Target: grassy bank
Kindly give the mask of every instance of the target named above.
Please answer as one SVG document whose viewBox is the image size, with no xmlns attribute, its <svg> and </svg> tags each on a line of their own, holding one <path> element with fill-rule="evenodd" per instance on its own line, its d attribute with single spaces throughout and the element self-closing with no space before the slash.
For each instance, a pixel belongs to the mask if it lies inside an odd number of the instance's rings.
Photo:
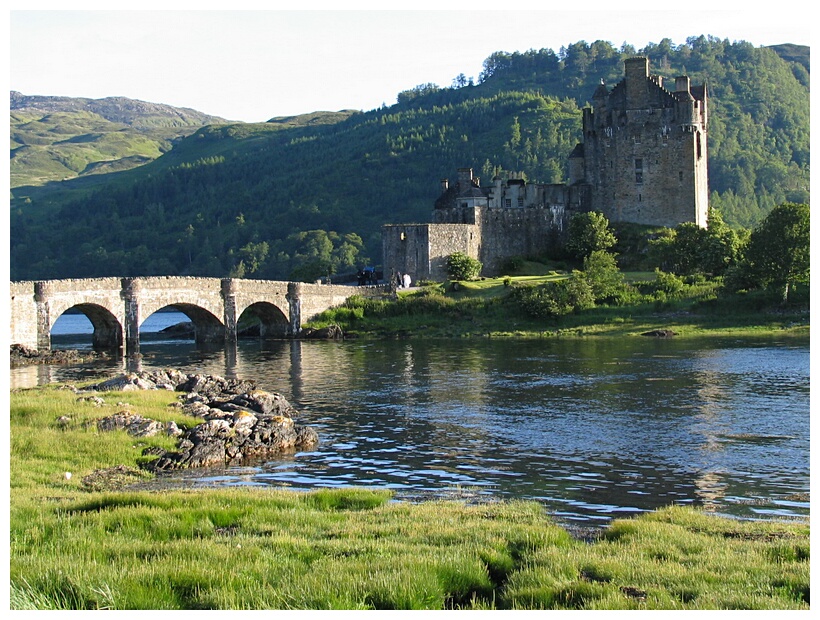
<svg viewBox="0 0 820 620">
<path fill-rule="evenodd" d="M 617 300 L 598 303 L 593 307 L 554 317 L 534 317 L 517 302 L 513 293 L 516 287 L 540 285 L 569 277 L 567 272 L 546 271 L 540 275 L 486 278 L 471 282 L 432 283 L 407 291 L 399 290 L 397 300 L 378 300 L 352 297 L 343 307 L 329 310 L 312 321 L 308 326 L 316 328 L 336 324 L 348 334 L 359 337 L 494 338 L 543 338 L 589 336 L 631 337 L 655 330 L 670 330 L 680 337 L 693 336 L 793 335 L 809 337 L 809 290 L 802 290 L 795 303 L 784 308 L 769 296 L 760 293 L 726 296 L 719 293 L 719 281 L 686 281 L 657 282 L 655 273 L 642 272 L 625 274 L 629 292 Z"/>
<path fill-rule="evenodd" d="M 48 387 L 11 393 L 10 563 L 11 609 L 421 609 L 463 608 L 482 609 L 809 609 L 809 525 L 798 523 L 733 521 L 677 506 L 612 524 L 596 542 L 580 542 L 552 521 L 537 502 L 496 502 L 471 505 L 439 501 L 416 504 L 392 501 L 389 492 L 373 490 L 323 490 L 307 493 L 248 488 L 162 491 L 91 487 L 83 480 L 95 470 L 123 464 L 134 472 L 145 446 L 169 444 L 168 438 L 135 439 L 122 432 L 99 433 L 92 421 L 124 408 L 154 419 L 193 423 L 172 406 L 175 395 L 169 392 L 105 393 L 105 405 L 82 399 L 71 390 Z"/>
</svg>

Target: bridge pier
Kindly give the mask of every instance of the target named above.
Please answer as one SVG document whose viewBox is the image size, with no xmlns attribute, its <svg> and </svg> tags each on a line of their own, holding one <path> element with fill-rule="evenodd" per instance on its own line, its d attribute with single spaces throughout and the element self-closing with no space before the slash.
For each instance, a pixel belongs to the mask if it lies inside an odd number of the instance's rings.
<svg viewBox="0 0 820 620">
<path fill-rule="evenodd" d="M 237 313 L 237 304 L 236 299 L 237 287 L 234 279 L 230 278 L 221 279 L 221 292 L 223 300 L 224 310 L 224 315 L 223 319 L 225 332 L 225 339 L 227 343 L 235 343 L 237 340 L 237 324 L 238 320 Z"/>
<path fill-rule="evenodd" d="M 294 337 L 298 336 L 301 330 L 301 304 L 302 284 L 297 282 L 288 282 L 286 298 L 289 305 L 289 336 Z"/>
<path fill-rule="evenodd" d="M 37 351 L 47 351 L 51 349 L 50 327 L 51 325 L 49 307 L 50 288 L 48 282 L 34 282 L 34 296 L 36 307 L 36 324 L 37 346 Z"/>
<path fill-rule="evenodd" d="M 123 278 L 121 282 L 122 286 L 121 295 L 124 301 L 125 308 L 124 321 L 124 330 L 125 350 L 128 355 L 139 352 L 139 340 L 140 308 L 139 297 L 141 289 L 141 284 L 139 278 Z"/>
</svg>

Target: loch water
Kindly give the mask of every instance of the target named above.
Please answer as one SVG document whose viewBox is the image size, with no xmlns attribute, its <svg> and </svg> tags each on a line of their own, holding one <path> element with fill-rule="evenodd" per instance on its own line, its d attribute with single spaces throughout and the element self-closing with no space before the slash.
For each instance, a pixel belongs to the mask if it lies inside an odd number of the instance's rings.
<svg viewBox="0 0 820 620">
<path fill-rule="evenodd" d="M 186 317 L 169 313 L 146 331 L 140 348 L 142 369 L 167 368 L 255 380 L 261 388 L 282 393 L 299 412 L 296 422 L 316 427 L 321 441 L 315 449 L 252 465 L 171 474 L 163 483 L 189 487 L 259 485 L 298 489 L 350 486 L 393 489 L 398 500 L 412 501 L 436 498 L 483 500 L 519 498 L 537 500 L 558 520 L 590 527 L 671 504 L 694 505 L 737 518 L 804 518 L 809 515 L 810 441 L 809 338 L 656 338 L 507 340 L 481 339 L 443 340 L 242 341 L 234 348 L 203 349 L 192 342 L 166 339 L 158 329 Z M 127 361 L 115 360 L 89 365 L 12 368 L 11 387 L 107 376 L 122 372 Z M 91 346 L 89 334 L 54 334 L 55 347 Z"/>
</svg>

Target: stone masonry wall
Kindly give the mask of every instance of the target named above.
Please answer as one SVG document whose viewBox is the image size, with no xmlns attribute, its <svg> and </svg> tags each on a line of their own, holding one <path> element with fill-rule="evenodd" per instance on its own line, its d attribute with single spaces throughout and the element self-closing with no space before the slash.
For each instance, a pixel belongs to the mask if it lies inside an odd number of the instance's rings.
<svg viewBox="0 0 820 620">
<path fill-rule="evenodd" d="M 429 239 L 430 224 L 404 224 L 400 225 L 387 225 L 382 228 L 383 254 L 382 263 L 384 271 L 384 278 L 395 277 L 396 273 L 409 273 L 413 280 L 430 278 Z"/>
<path fill-rule="evenodd" d="M 407 270 L 414 282 L 420 279 L 430 279 L 438 281 L 446 280 L 449 276 L 446 263 L 449 256 L 456 252 L 462 252 L 473 258 L 478 259 L 482 240 L 481 227 L 467 224 L 431 224 L 428 229 L 429 245 L 429 268 L 426 276 Z"/>
<path fill-rule="evenodd" d="M 482 231 L 481 239 L 482 243 L 478 259 L 485 265 L 481 273 L 486 276 L 500 276 L 505 263 L 511 257 L 534 257 L 544 255 L 559 238 L 563 229 L 566 211 L 562 206 L 547 207 L 516 209 L 485 209 L 481 215 Z"/>
<path fill-rule="evenodd" d="M 10 342 L 35 349 L 37 348 L 37 310 L 34 300 L 34 282 L 10 282 Z"/>
</svg>

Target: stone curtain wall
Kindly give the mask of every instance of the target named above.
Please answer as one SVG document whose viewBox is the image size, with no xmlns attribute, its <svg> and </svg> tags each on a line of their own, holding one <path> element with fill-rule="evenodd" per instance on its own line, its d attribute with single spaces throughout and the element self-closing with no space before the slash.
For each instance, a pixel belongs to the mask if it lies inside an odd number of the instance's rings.
<svg viewBox="0 0 820 620">
<path fill-rule="evenodd" d="M 562 236 L 570 211 L 561 206 L 556 206 L 513 208 L 470 208 L 478 224 L 443 223 L 404 225 L 388 225 L 383 228 L 383 262 L 386 278 L 393 272 L 409 273 L 414 283 L 422 278 L 440 281 L 448 279 L 446 258 L 457 251 L 483 262 L 482 276 L 502 275 L 501 271 L 507 259 L 517 256 L 527 257 L 544 255 Z M 436 215 L 441 219 L 461 218 L 463 209 L 455 208 Z"/>
<path fill-rule="evenodd" d="M 456 252 L 463 252 L 472 258 L 479 259 L 479 253 L 482 241 L 481 229 L 479 226 L 459 224 L 434 224 L 429 227 L 428 233 L 430 242 L 429 253 L 429 274 L 426 278 L 441 281 L 450 278 L 447 269 L 447 257 Z M 414 276 L 413 271 L 408 271 L 415 282 L 422 276 Z"/>
<path fill-rule="evenodd" d="M 566 212 L 562 206 L 516 209 L 487 209 L 482 215 L 481 251 L 478 257 L 484 266 L 483 275 L 490 276 L 504 275 L 502 271 L 507 260 L 513 257 L 534 257 L 543 256 L 560 237 L 561 231 L 565 229 L 564 220 Z"/>
</svg>

